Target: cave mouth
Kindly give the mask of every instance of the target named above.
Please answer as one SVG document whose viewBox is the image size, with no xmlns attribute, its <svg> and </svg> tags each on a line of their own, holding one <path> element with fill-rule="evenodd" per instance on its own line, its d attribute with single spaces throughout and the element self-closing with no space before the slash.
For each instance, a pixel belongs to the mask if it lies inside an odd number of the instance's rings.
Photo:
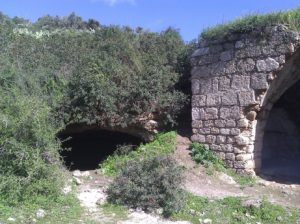
<svg viewBox="0 0 300 224">
<path fill-rule="evenodd" d="M 288 89 L 273 106 L 271 110 L 265 127 L 263 143 L 261 173 L 270 177 L 270 179 L 280 182 L 300 183 L 300 81 L 299 81 Z"/>
<path fill-rule="evenodd" d="M 71 132 L 59 134 L 59 138 L 62 142 L 62 148 L 66 150 L 61 151 L 61 156 L 66 167 L 71 171 L 78 170 L 82 171 L 93 170 L 99 168 L 99 164 L 106 159 L 109 155 L 113 155 L 118 146 L 123 145 L 132 145 L 134 149 L 141 144 L 143 140 L 139 138 L 125 133 L 95 129 L 85 130 L 81 132 Z"/>
</svg>

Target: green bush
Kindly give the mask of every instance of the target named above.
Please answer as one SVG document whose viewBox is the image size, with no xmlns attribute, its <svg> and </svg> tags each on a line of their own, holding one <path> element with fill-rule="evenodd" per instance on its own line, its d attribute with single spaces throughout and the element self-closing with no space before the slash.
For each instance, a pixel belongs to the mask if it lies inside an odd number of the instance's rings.
<svg viewBox="0 0 300 224">
<path fill-rule="evenodd" d="M 174 160 L 169 157 L 156 156 L 158 157 L 144 158 L 137 160 L 132 160 L 127 162 L 126 166 L 123 167 L 119 176 L 117 176 L 107 190 L 108 198 L 109 202 L 121 205 L 125 205 L 132 208 L 140 208 L 146 211 L 152 211 L 161 208 L 163 209 L 163 214 L 167 216 L 171 214 L 172 212 L 177 211 L 182 207 L 184 201 L 183 198 L 184 195 L 181 186 L 183 179 L 181 169 Z"/>
<path fill-rule="evenodd" d="M 191 147 L 192 153 L 192 157 L 195 162 L 203 165 L 206 167 L 211 167 L 211 166 L 217 169 L 217 170 L 221 170 L 224 169 L 225 164 L 224 163 L 221 159 L 219 159 L 215 153 L 206 147 L 202 144 L 196 143 L 192 143 Z"/>
<path fill-rule="evenodd" d="M 55 137 L 58 130 L 58 125 L 51 119 L 51 109 L 38 97 L 31 95 L 26 95 L 26 92 L 17 89 L 1 90 L 0 93 L 0 180 L 0 200 L 4 200 L 11 205 L 15 205 L 19 202 L 42 195 L 47 196 L 50 198 L 59 196 L 63 182 L 62 174 L 59 156 L 60 144 Z"/>
</svg>

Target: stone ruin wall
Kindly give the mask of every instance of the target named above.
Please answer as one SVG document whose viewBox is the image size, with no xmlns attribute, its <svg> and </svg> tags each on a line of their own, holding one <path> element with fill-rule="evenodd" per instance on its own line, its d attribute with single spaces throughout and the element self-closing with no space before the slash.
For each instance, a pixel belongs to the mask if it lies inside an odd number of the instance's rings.
<svg viewBox="0 0 300 224">
<path fill-rule="evenodd" d="M 262 146 L 261 142 L 263 133 L 257 130 L 258 126 L 257 123 L 259 119 L 263 119 L 263 113 L 271 109 L 272 105 L 268 105 L 265 99 L 272 84 L 283 72 L 286 63 L 298 49 L 299 43 L 299 33 L 288 30 L 285 26 L 279 26 L 267 27 L 244 34 L 232 34 L 224 38 L 209 41 L 205 40 L 200 41 L 199 47 L 192 55 L 191 62 L 193 67 L 191 80 L 192 82 L 192 122 L 193 134 L 191 138 L 192 141 L 202 143 L 218 154 L 221 159 L 225 160 L 227 166 L 233 168 L 242 173 L 255 174 L 255 171 L 259 171 Z M 285 73 L 280 76 L 288 76 Z M 271 90 L 274 93 L 278 90 Z M 280 83 L 285 83 L 281 79 Z M 281 85 L 277 86 L 284 89 Z"/>
</svg>

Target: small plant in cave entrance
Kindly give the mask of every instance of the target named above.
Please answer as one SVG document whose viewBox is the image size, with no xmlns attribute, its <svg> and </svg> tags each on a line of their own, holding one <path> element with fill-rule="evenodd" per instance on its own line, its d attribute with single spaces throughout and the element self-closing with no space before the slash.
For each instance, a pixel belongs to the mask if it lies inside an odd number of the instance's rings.
<svg viewBox="0 0 300 224">
<path fill-rule="evenodd" d="M 121 205 L 125 205 L 132 208 L 140 208 L 146 211 L 151 211 L 162 208 L 164 216 L 169 216 L 172 212 L 177 211 L 184 205 L 184 193 L 181 187 L 182 181 L 183 181 L 182 170 L 172 158 L 165 156 L 156 156 L 154 157 L 145 158 L 138 160 L 134 160 L 128 161 L 126 165 L 122 169 L 120 173 L 109 187 L 107 191 L 108 197 L 108 202 Z"/>
</svg>

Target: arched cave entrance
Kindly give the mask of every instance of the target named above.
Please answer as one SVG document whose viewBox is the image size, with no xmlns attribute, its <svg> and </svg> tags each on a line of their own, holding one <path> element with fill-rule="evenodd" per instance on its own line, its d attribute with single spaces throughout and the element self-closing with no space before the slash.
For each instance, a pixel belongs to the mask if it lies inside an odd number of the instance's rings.
<svg viewBox="0 0 300 224">
<path fill-rule="evenodd" d="M 136 137 L 129 134 L 113 131 L 102 130 L 97 128 L 89 129 L 82 129 L 81 131 L 77 131 L 67 130 L 57 136 L 63 141 L 63 148 L 68 150 L 64 150 L 61 155 L 67 168 L 72 171 L 75 170 L 85 171 L 88 170 L 94 170 L 98 168 L 100 163 L 104 160 L 110 155 L 114 153 L 118 146 L 123 145 L 132 145 L 134 149 L 144 141 L 140 138 Z"/>
<path fill-rule="evenodd" d="M 278 181 L 284 181 L 300 183 L 300 81 L 298 81 L 288 89 L 285 92 L 273 106 L 269 113 L 264 132 L 263 140 L 261 164 L 261 173 L 267 175 L 272 179 Z"/>
</svg>

